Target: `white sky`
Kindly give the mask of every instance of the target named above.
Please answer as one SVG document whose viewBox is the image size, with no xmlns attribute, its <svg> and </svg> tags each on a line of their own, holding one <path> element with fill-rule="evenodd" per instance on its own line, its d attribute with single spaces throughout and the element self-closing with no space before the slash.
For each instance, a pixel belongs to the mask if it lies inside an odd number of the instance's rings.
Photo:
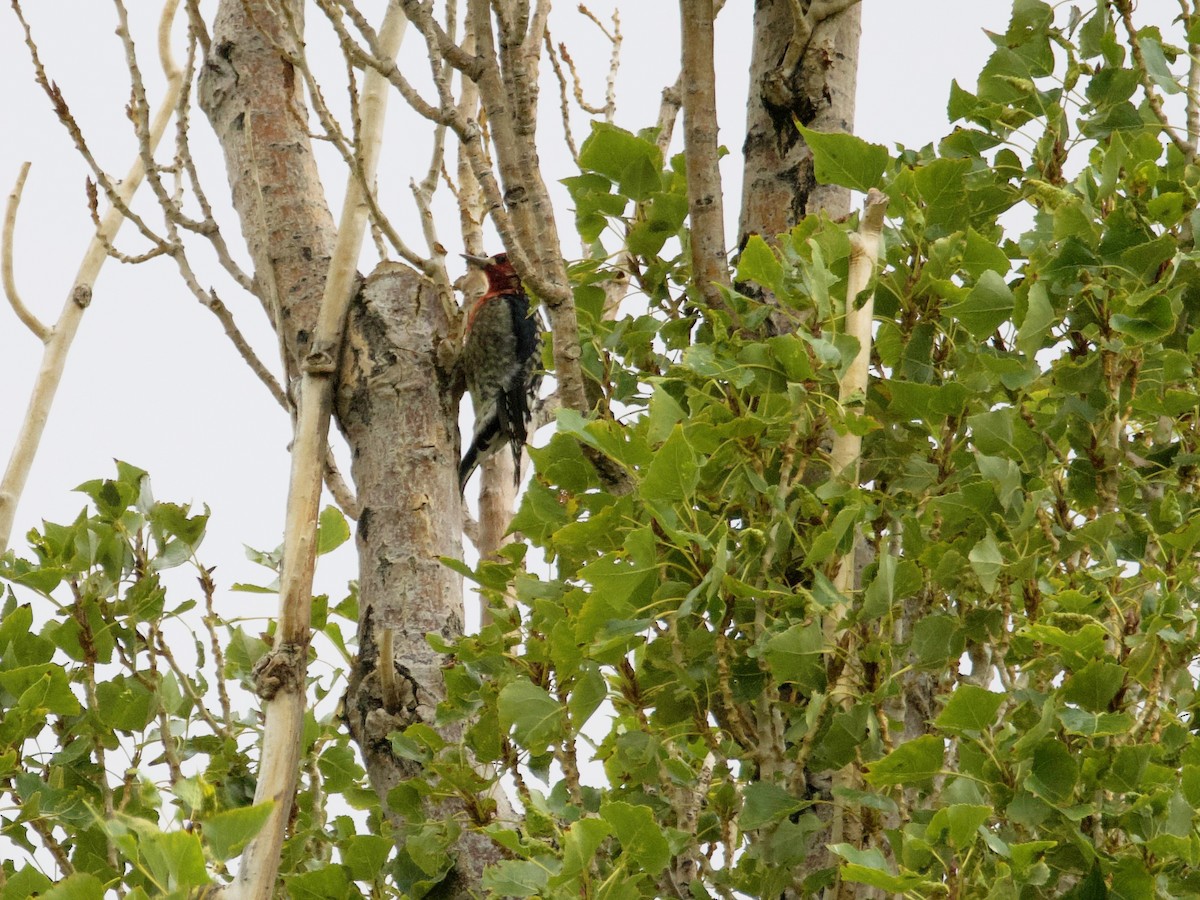
<svg viewBox="0 0 1200 900">
<path fill-rule="evenodd" d="M 70 490 L 85 479 L 112 476 L 115 457 L 150 470 L 158 499 L 207 503 L 214 513 L 201 557 L 215 572 L 220 589 L 237 580 L 260 580 L 262 571 L 243 559 L 242 544 L 270 550 L 280 541 L 288 472 L 289 421 L 232 350 L 216 321 L 187 292 L 166 260 L 135 268 L 107 262 L 77 337 L 18 515 L 11 546 L 23 552 L 25 531 L 41 519 L 70 520 L 86 500 Z M 1008 20 L 1008 0 L 864 0 L 856 131 L 871 141 L 919 146 L 943 136 L 950 79 L 970 88 L 991 47 L 982 30 L 1003 31 Z M 48 324 L 58 315 L 92 231 L 82 189 L 87 172 L 35 83 L 16 19 L 6 5 L 0 11 L 0 114 L 7 127 L 0 145 L 0 196 L 7 196 L 23 160 L 34 161 L 18 222 L 15 273 L 25 301 Z M 118 178 L 127 170 L 135 149 L 124 113 L 128 89 L 113 5 L 95 0 L 23 0 L 51 76 L 59 84 L 101 162 Z M 668 0 L 627 0 L 622 6 L 623 62 L 617 88 L 617 124 L 635 130 L 655 123 L 661 88 L 674 80 L 678 65 L 677 6 Z M 729 0 L 717 24 L 722 137 L 732 151 L 725 164 L 727 214 L 734 220 L 740 189 L 736 179 L 744 121 L 751 0 Z M 6 462 L 41 355 L 38 341 L 0 303 L 0 464 Z M 407 194 L 408 178 L 422 176 L 428 162 L 419 124 L 396 117 L 381 167 L 383 203 L 413 246 L 423 246 Z M 609 49 L 574 11 L 576 3 L 563 0 L 552 22 L 555 39 L 565 41 L 589 83 L 589 100 L 601 99 Z M 231 246 L 240 247 L 237 221 L 224 200 L 223 162 L 202 113 L 193 115 L 193 144 Z M 254 301 L 205 268 L 264 358 L 277 369 L 275 344 Z M 158 3 L 127 0 L 147 71 L 157 70 L 152 39 Z M 547 128 L 542 161 L 549 182 L 575 173 L 560 141 Z M 310 46 L 327 61 L 331 78 L 340 75 L 340 63 L 320 36 L 324 21 L 316 11 L 310 12 Z M 336 593 L 354 568 L 349 544 L 317 584 Z M 234 594 L 231 608 L 273 614 L 274 598 Z M 401 51 L 411 55 L 414 74 L 426 66 L 421 40 L 411 31 Z M 557 90 L 547 83 L 541 101 L 552 122 L 557 119 Z M 339 196 L 345 177 L 332 165 L 326 170 L 329 193 Z M 566 206 L 558 214 L 568 255 L 574 248 Z M 117 244 L 128 252 L 142 249 L 127 226 Z M 611 13 L 613 0 L 593 0 L 592 9 L 603 19 Z M 1172 8 L 1171 0 L 1144 0 L 1140 6 Z M 441 239 L 456 250 L 454 233 L 446 229 Z M 151 99 L 161 94 L 161 83 L 152 81 Z M 577 141 L 587 133 L 577 118 Z M 201 0 L 208 15 L 216 0 Z M 341 96 L 331 80 L 326 93 Z M 393 96 L 393 114 L 403 105 Z"/>
</svg>

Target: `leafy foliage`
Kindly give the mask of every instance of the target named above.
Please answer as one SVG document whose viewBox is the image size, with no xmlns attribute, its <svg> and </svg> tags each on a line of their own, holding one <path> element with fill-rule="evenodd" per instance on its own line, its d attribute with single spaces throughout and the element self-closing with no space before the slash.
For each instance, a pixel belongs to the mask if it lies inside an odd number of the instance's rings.
<svg viewBox="0 0 1200 900">
<path fill-rule="evenodd" d="M 916 896 L 1178 896 L 1199 891 L 1195 783 L 1200 750 L 1194 736 L 1196 633 L 1196 316 L 1200 294 L 1193 239 L 1199 176 L 1138 92 L 1139 74 L 1106 5 L 1059 26 L 1047 4 L 1020 0 L 972 94 L 955 84 L 949 110 L 963 124 L 937 146 L 887 156 L 854 137 L 807 134 L 820 175 L 852 188 L 882 187 L 891 201 L 886 263 L 875 284 L 878 326 L 871 388 L 861 404 L 839 408 L 837 384 L 857 346 L 839 331 L 852 226 L 811 217 L 774 242 L 750 238 L 724 309 L 706 309 L 687 286 L 686 256 L 660 256 L 671 237 L 687 248 L 682 222 L 649 210 L 680 187 L 678 164 L 664 168 L 650 138 L 598 126 L 580 155 L 586 172 L 568 182 L 593 259 L 576 268 L 602 415 L 591 421 L 563 413 L 514 524 L 551 567 L 526 566 L 524 545 L 474 574 L 493 604 L 494 624 L 451 647 L 456 681 L 473 687 L 446 702 L 445 718 L 477 718 L 466 743 L 476 758 L 509 767 L 526 810 L 526 823 L 500 837 L 517 857 L 492 886 L 511 897 L 624 896 L 811 893 L 836 878 Z M 627 252 L 648 313 L 605 319 L 597 287 L 611 234 Z M 846 428 L 864 436 L 860 482 L 830 478 L 827 435 Z M 1178 89 L 1170 64 L 1182 53 L 1149 28 L 1137 37 L 1149 76 L 1162 91 Z M 834 864 L 818 869 L 831 803 L 861 827 L 860 842 L 833 844 Z M 868 550 L 861 591 L 842 597 L 833 577 L 859 544 Z M 629 490 L 605 487 L 579 448 L 607 457 Z M 615 811 L 657 826 L 666 854 L 631 820 L 618 828 Z M 654 243 L 635 239 L 651 219 L 665 223 Z M 580 770 L 579 758 L 594 752 L 604 771 Z M 541 792 L 520 775 L 527 767 L 546 781 Z"/>
<path fill-rule="evenodd" d="M 786 235 L 750 238 L 720 310 L 689 288 L 684 165 L 663 158 L 652 136 L 598 124 L 579 153 L 583 172 L 567 181 L 589 257 L 572 268 L 597 416 L 562 413 L 512 526 L 526 539 L 468 573 L 490 604 L 491 620 L 475 636 L 430 639 L 446 656 L 446 697 L 433 724 L 461 727 L 461 743 L 422 723 L 391 734 L 391 752 L 421 768 L 387 796 L 400 821 L 385 823 L 345 737 L 328 718 L 307 724 L 306 779 L 283 868 L 293 896 L 426 895 L 452 869 L 455 839 L 474 828 L 507 851 L 482 882 L 493 897 L 811 896 L 836 880 L 908 896 L 1172 898 L 1200 893 L 1200 766 L 1195 689 L 1200 398 L 1196 394 L 1200 284 L 1194 240 L 1200 168 L 1163 126 L 1156 92 L 1178 94 L 1177 49 L 1153 28 L 1124 41 L 1107 3 L 1062 21 L 1040 0 L 1018 0 L 973 92 L 954 84 L 948 106 L 959 127 L 935 147 L 889 152 L 849 136 L 805 133 L 821 177 L 856 189 L 881 188 L 890 200 L 886 258 L 874 284 L 877 325 L 868 394 L 840 405 L 838 385 L 859 346 L 841 328 L 854 225 L 811 216 Z M 48 604 L 41 620 L 10 591 L 0 622 L 0 787 L 12 805 L 1 832 L 28 852 L 53 854 L 73 895 L 93 896 L 117 881 L 144 893 L 181 893 L 219 879 L 256 829 L 250 745 L 258 725 L 208 698 L 222 678 L 247 679 L 264 641 L 208 615 L 193 675 L 162 637 L 192 605 L 168 603 L 160 572 L 193 561 L 205 518 L 150 499 L 143 472 L 121 465 L 117 479 L 83 485 L 95 510 L 31 534 L 36 560 L 5 559 L 0 576 Z M 831 434 L 851 431 L 864 439 L 858 478 L 833 476 L 827 458 Z M 52 883 L 33 866 L 6 861 L 0 898 L 28 896 Z M 617 253 L 644 305 L 614 316 L 607 303 Z M 355 618 L 353 595 L 335 608 L 318 601 L 318 624 L 340 652 L 350 652 L 337 620 Z M 518 822 L 495 818 L 490 793 L 510 784 L 521 808 Z M 325 810 L 333 794 L 361 813 L 370 831 Z M 323 517 L 322 548 L 346 539 L 343 521 Z M 462 820 L 428 816 L 450 796 L 466 803 Z M 862 570 L 851 593 L 834 586 L 844 565 Z M 1196 42 L 1200 23 L 1185 15 L 1186 41 Z M 620 478 L 600 481 L 597 456 Z M 115 779 L 117 749 L 133 762 Z M 206 605 L 213 582 L 198 568 Z"/>
<path fill-rule="evenodd" d="M 259 722 L 226 687 L 228 681 L 250 686 L 253 665 L 269 646 L 270 632 L 257 636 L 217 615 L 213 575 L 195 556 L 206 529 L 209 513 L 193 514 L 184 506 L 153 500 L 146 472 L 118 461 L 116 477 L 81 484 L 92 505 L 69 524 L 46 523 L 28 536 L 33 558 L 0 558 L 0 577 L 10 585 L 0 613 L 0 792 L 5 798 L 0 835 L 11 849 L 0 870 L 0 896 L 8 900 L 47 891 L 52 883 L 41 871 L 50 862 L 66 875 L 55 897 L 102 897 L 105 887 L 119 884 L 133 896 L 187 896 L 227 877 L 226 862 L 237 857 L 262 824 L 268 807 L 253 805 Z M 353 882 L 379 883 L 385 874 L 348 814 L 330 818 L 324 800 L 334 791 L 381 830 L 379 804 L 335 719 L 308 717 L 303 756 L 306 773 L 285 855 L 284 875 L 296 895 L 353 897 Z M 357 620 L 352 596 L 335 608 L 317 597 L 326 635 L 344 650 L 340 621 Z M 322 517 L 321 550 L 331 550 L 349 535 L 344 519 L 329 510 Z M 194 571 L 199 595 L 182 590 L 170 576 L 182 568 Z M 304 883 L 339 879 L 337 894 L 305 892 Z M 311 680 L 314 702 L 329 694 L 330 686 Z M 252 554 L 269 563 L 273 554 Z"/>
</svg>

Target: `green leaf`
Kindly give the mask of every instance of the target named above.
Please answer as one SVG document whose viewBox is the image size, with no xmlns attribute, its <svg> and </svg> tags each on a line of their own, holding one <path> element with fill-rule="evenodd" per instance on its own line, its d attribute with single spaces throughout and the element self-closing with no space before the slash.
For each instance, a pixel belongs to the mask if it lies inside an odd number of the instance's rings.
<svg viewBox="0 0 1200 900">
<path fill-rule="evenodd" d="M 1105 713 L 1097 714 L 1079 709 L 1067 708 L 1059 711 L 1058 716 L 1066 732 L 1091 737 L 1098 737 L 1129 734 L 1135 721 L 1129 713 Z"/>
<path fill-rule="evenodd" d="M 824 656 L 824 634 L 819 622 L 812 622 L 807 624 L 799 623 L 770 638 L 762 651 L 772 676 L 780 683 L 796 683 L 808 690 L 819 690 L 824 684 L 825 669 Z"/>
<path fill-rule="evenodd" d="M 590 661 L 584 663 L 572 687 L 568 701 L 568 707 L 571 718 L 571 726 L 577 732 L 583 727 L 608 696 L 608 686 L 599 666 Z"/>
<path fill-rule="evenodd" d="M 382 879 L 386 871 L 386 864 L 395 846 L 393 842 L 387 838 L 379 835 L 364 834 L 347 836 L 340 844 L 341 858 L 354 880 L 372 883 Z"/>
<path fill-rule="evenodd" d="M 744 802 L 738 821 L 740 828 L 745 831 L 751 831 L 776 822 L 810 805 L 808 801 L 797 798 L 778 785 L 768 782 L 754 782 L 746 786 L 743 796 Z"/>
<path fill-rule="evenodd" d="M 96 690 L 99 708 L 94 711 L 106 725 L 116 730 L 131 732 L 139 731 L 146 727 L 155 715 L 155 698 L 145 686 L 134 678 L 128 678 L 123 675 L 117 675 L 112 680 L 98 684 Z"/>
<path fill-rule="evenodd" d="M 623 853 L 631 858 L 634 869 L 654 877 L 667 866 L 670 860 L 670 849 L 662 828 L 649 807 L 620 801 L 607 803 L 601 807 L 600 816 L 609 824 L 620 843 Z"/>
<path fill-rule="evenodd" d="M 1164 54 L 1162 43 L 1157 36 L 1144 29 L 1137 38 L 1137 42 L 1141 51 L 1147 73 L 1150 77 L 1165 93 L 1174 94 L 1182 92 L 1183 88 L 1175 76 L 1171 73 L 1169 65 Z"/>
<path fill-rule="evenodd" d="M 736 278 L 737 282 L 752 281 L 777 293 L 781 292 L 783 285 L 784 269 L 774 252 L 762 237 L 756 234 L 751 234 L 739 257 Z"/>
<path fill-rule="evenodd" d="M 550 873 L 546 866 L 533 861 L 521 860 L 504 860 L 487 867 L 484 871 L 482 882 L 484 889 L 504 897 L 532 897 L 539 896 L 548 883 Z"/>
<path fill-rule="evenodd" d="M 961 633 L 957 617 L 942 614 L 933 614 L 919 619 L 914 628 L 910 648 L 916 659 L 918 665 L 924 668 L 945 668 L 948 660 L 958 660 L 965 646 L 965 636 Z"/>
<path fill-rule="evenodd" d="M 1041 348 L 1048 333 L 1057 320 L 1049 299 L 1048 291 L 1041 282 L 1036 282 L 1029 288 L 1025 315 L 1018 330 L 1017 339 L 1017 347 L 1022 353 L 1031 356 Z"/>
<path fill-rule="evenodd" d="M 691 497 L 699 480 L 699 463 L 694 449 L 687 443 L 682 425 L 676 425 L 667 440 L 656 453 L 639 488 L 640 495 L 647 501 L 664 500 L 686 500 Z"/>
<path fill-rule="evenodd" d="M 1124 666 L 1097 660 L 1093 660 L 1083 668 L 1073 674 L 1064 685 L 1063 692 L 1064 699 L 1094 712 L 1104 712 L 1108 710 L 1109 703 L 1124 684 L 1128 673 Z"/>
<path fill-rule="evenodd" d="M 869 764 L 866 780 L 876 786 L 920 784 L 929 780 L 941 771 L 944 759 L 944 746 L 942 738 L 934 735 L 926 735 L 901 744 L 880 761 Z"/>
<path fill-rule="evenodd" d="M 1119 313 L 1112 315 L 1110 320 L 1115 330 L 1139 341 L 1149 343 L 1158 341 L 1172 333 L 1176 326 L 1176 315 L 1170 297 L 1152 290 L 1146 301 L 1136 307 L 1134 315 Z"/>
<path fill-rule="evenodd" d="M 1034 750 L 1031 772 L 1023 784 L 1028 790 L 1055 805 L 1065 804 L 1072 799 L 1078 776 L 1078 766 L 1074 757 L 1068 748 L 1060 741 L 1052 739 L 1041 743 Z"/>
<path fill-rule="evenodd" d="M 985 592 L 990 594 L 995 591 L 999 575 L 1003 568 L 1004 562 L 1003 554 L 993 534 L 989 531 L 986 537 L 975 545 L 968 555 L 969 561 Z"/>
<path fill-rule="evenodd" d="M 271 800 L 264 803 L 221 811 L 204 820 L 202 833 L 204 840 L 213 856 L 219 860 L 227 860 L 239 855 L 252 838 L 257 834 L 269 816 L 274 805 Z"/>
<path fill-rule="evenodd" d="M 964 184 L 971 167 L 970 161 L 965 159 L 938 159 L 915 169 L 914 180 L 921 197 L 927 205 L 926 217 L 928 225 L 932 227 L 934 234 L 946 234 L 961 230 L 966 225 L 968 209 Z"/>
<path fill-rule="evenodd" d="M 830 850 L 848 861 L 838 868 L 842 878 L 846 881 L 870 885 L 894 893 L 901 894 L 921 887 L 927 883 L 918 875 L 911 873 L 896 875 L 891 873 L 890 868 L 881 851 L 877 848 L 861 850 L 849 844 L 841 843 L 828 845 Z"/>
<path fill-rule="evenodd" d="M 1001 275 L 994 271 L 989 270 L 984 272 L 963 301 L 946 306 L 946 311 L 953 316 L 978 340 L 988 339 L 1002 323 L 1009 319 L 1014 309 L 1014 298 L 1011 290 Z"/>
<path fill-rule="evenodd" d="M 198 834 L 181 831 L 171 831 L 141 836 L 136 846 L 160 885 L 174 889 L 198 887 L 210 883 Z"/>
<path fill-rule="evenodd" d="M 659 189 L 661 184 L 660 173 L 663 168 L 662 154 L 654 143 L 610 124 L 593 121 L 591 133 L 580 148 L 580 164 L 583 169 L 599 173 L 616 183 L 622 194 L 635 200 L 648 199 L 650 193 Z"/>
<path fill-rule="evenodd" d="M 339 865 L 324 865 L 317 869 L 287 878 L 286 883 L 288 894 L 294 900 L 340 900 L 352 896 L 350 879 L 344 867 Z"/>
<path fill-rule="evenodd" d="M 940 728 L 951 731 L 981 734 L 991 729 L 996 723 L 996 715 L 1005 699 L 1005 695 L 991 692 L 972 684 L 963 683 L 959 685 L 951 696 L 945 707 L 935 720 L 935 724 Z"/>
<path fill-rule="evenodd" d="M 939 810 L 934 815 L 926 829 L 926 839 L 933 841 L 939 840 L 942 833 L 948 833 L 949 841 L 952 846 L 960 850 L 968 848 L 978 836 L 978 829 L 993 815 L 993 807 L 985 805 L 952 804 Z"/>
<path fill-rule="evenodd" d="M 515 740 L 525 748 L 536 754 L 544 753 L 549 745 L 561 739 L 564 727 L 563 707 L 542 688 L 525 679 L 519 679 L 507 685 L 500 691 L 497 702 L 500 725 L 507 732 L 511 729 Z"/>
<path fill-rule="evenodd" d="M 319 516 L 317 536 L 317 551 L 319 556 L 330 552 L 343 544 L 350 536 L 350 530 L 347 520 L 340 510 L 333 506 L 327 506 L 321 512 Z"/>
<path fill-rule="evenodd" d="M 585 818 L 572 823 L 563 837 L 563 865 L 555 879 L 558 882 L 564 881 L 585 871 L 603 842 L 612 832 L 608 823 L 601 819 L 593 818 Z"/>
<path fill-rule="evenodd" d="M 972 228 L 967 228 L 962 265 L 964 270 L 977 280 L 988 270 L 1003 276 L 1008 273 L 1011 267 L 1011 262 L 1001 247 L 997 246 L 995 242 L 984 237 Z"/>
<path fill-rule="evenodd" d="M 880 186 L 880 179 L 888 163 L 889 155 L 885 146 L 869 143 L 849 134 L 819 132 L 797 125 L 813 154 L 815 175 L 819 182 L 847 187 L 864 193 L 871 188 Z"/>
<path fill-rule="evenodd" d="M 103 900 L 105 892 L 103 883 L 93 875 L 88 873 L 77 872 L 59 882 L 53 887 L 37 895 L 42 900 Z"/>
<path fill-rule="evenodd" d="M 39 711 L 43 717 L 47 713 L 64 716 L 77 715 L 81 707 L 70 687 L 65 670 L 60 665 L 46 664 L 44 665 L 22 666 L 0 671 L 0 687 L 17 698 L 17 705 L 21 708 L 32 711 Z"/>
</svg>

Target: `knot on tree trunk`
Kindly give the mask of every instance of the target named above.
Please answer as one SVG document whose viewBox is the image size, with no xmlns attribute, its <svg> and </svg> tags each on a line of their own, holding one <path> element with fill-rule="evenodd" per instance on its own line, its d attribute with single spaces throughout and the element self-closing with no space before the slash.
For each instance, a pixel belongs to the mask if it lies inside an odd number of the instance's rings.
<svg viewBox="0 0 1200 900">
<path fill-rule="evenodd" d="M 302 689 L 304 663 L 308 645 L 294 644 L 281 644 L 268 652 L 255 663 L 251 673 L 257 695 L 264 700 L 272 700 L 281 690 L 298 691 Z"/>
</svg>

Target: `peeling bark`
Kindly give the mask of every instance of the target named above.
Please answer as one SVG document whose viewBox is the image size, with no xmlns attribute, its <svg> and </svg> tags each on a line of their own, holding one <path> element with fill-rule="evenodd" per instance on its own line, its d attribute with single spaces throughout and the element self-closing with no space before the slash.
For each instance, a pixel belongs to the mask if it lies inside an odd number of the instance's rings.
<svg viewBox="0 0 1200 900">
<path fill-rule="evenodd" d="M 388 733 L 418 721 L 433 724 L 436 706 L 445 696 L 440 659 L 425 639 L 429 632 L 451 639 L 461 634 L 462 580 L 440 562 L 442 557 L 460 557 L 462 524 L 455 463 L 458 457 L 457 406 L 460 390 L 439 363 L 439 349 L 451 336 L 451 325 L 433 283 L 406 267 L 390 265 L 374 272 L 352 309 L 341 354 L 334 411 L 351 449 L 360 509 L 357 534 L 360 563 L 359 655 L 350 679 L 346 704 L 348 725 L 363 754 L 369 776 L 386 809 L 388 792 L 403 779 L 420 775 L 420 769 L 391 755 Z M 219 8 L 201 82 L 202 104 L 223 146 L 233 198 L 255 266 L 255 285 L 280 338 L 281 353 L 291 375 L 310 363 L 336 235 L 309 141 L 302 85 L 286 56 L 297 51 L 277 17 L 276 5 L 265 0 L 224 0 Z M 434 818 L 469 817 L 457 847 L 457 863 L 437 890 L 438 897 L 477 895 L 483 867 L 498 856 L 494 844 L 468 827 L 494 806 L 488 797 L 472 806 L 444 804 L 428 812 Z M 452 745 L 461 735 L 453 729 L 439 729 Z"/>
</svg>

